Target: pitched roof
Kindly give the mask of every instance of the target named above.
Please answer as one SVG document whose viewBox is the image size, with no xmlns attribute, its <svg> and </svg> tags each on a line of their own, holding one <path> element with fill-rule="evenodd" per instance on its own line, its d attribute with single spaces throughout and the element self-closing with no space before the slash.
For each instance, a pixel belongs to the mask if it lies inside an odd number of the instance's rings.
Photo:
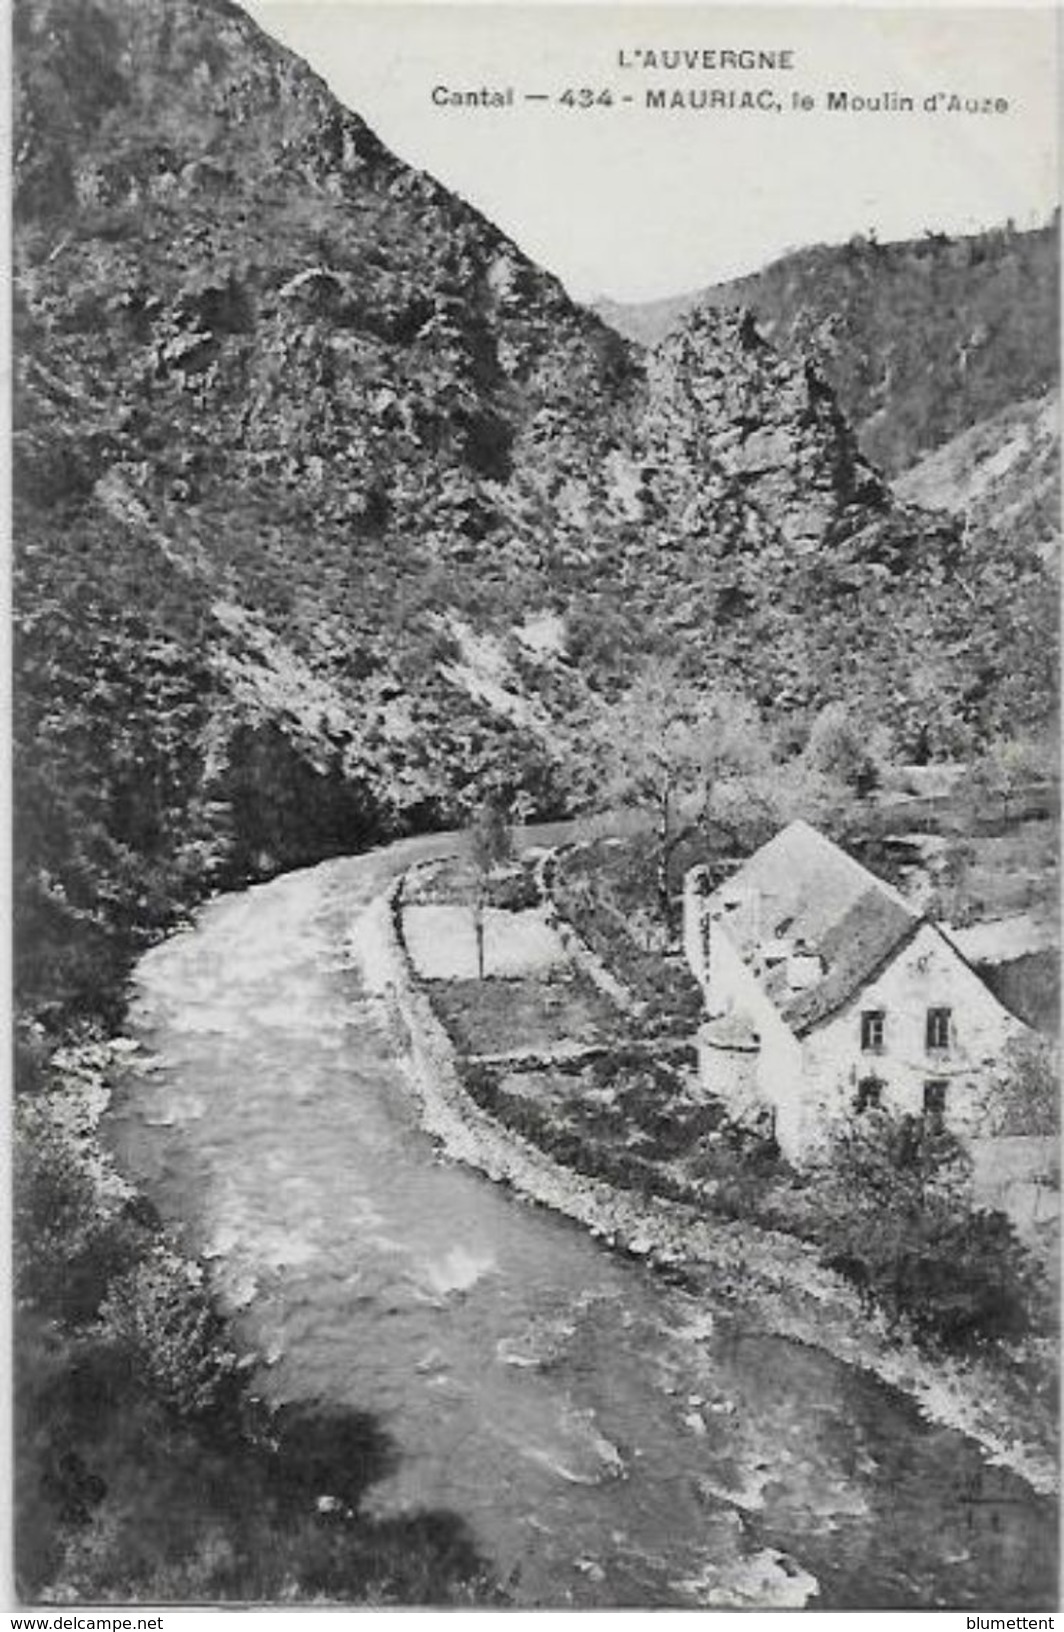
<svg viewBox="0 0 1064 1632">
<path fill-rule="evenodd" d="M 763 987 L 786 1023 L 798 1036 L 806 1034 L 855 995 L 918 928 L 922 920 L 892 887 L 880 880 L 806 822 L 797 820 L 777 834 L 710 897 L 708 906 L 744 959 L 755 966 Z M 796 989 L 789 981 L 785 947 L 818 955 L 821 971 Z"/>
</svg>

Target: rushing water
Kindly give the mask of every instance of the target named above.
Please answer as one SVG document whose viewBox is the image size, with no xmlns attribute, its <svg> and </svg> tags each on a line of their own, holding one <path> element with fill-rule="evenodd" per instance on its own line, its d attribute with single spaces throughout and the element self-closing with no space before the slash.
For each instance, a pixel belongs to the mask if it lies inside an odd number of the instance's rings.
<svg viewBox="0 0 1064 1632">
<path fill-rule="evenodd" d="M 399 1449 L 396 1471 L 369 1493 L 376 1512 L 443 1506 L 461 1513 L 519 1604 L 877 1607 L 1053 1606 L 1056 1568 L 1052 1509 L 1017 1480 L 985 1467 L 975 1447 L 954 1432 L 930 1428 L 903 1397 L 816 1351 L 751 1329 L 598 1245 L 580 1229 L 439 1158 L 422 1132 L 378 1002 L 363 993 L 346 944 L 353 920 L 397 868 L 441 843 L 436 839 L 324 865 L 215 902 L 189 930 L 148 953 L 138 970 L 132 1025 L 151 1058 L 117 1097 L 109 1131 L 120 1158 L 194 1250 L 212 1260 L 218 1288 L 247 1344 L 265 1358 L 260 1387 L 274 1400 L 320 1401 L 374 1412 Z"/>
</svg>

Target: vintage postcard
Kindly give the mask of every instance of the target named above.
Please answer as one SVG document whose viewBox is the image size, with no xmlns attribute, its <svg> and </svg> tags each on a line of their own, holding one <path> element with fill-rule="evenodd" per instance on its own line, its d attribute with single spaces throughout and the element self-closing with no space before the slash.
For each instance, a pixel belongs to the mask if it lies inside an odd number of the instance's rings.
<svg viewBox="0 0 1064 1632">
<path fill-rule="evenodd" d="M 13 486 L 15 1595 L 22 1606 L 965 1611 L 969 1628 L 1049 1625 L 1057 1601 L 1059 276 L 1057 13 L 1048 8 L 382 3 L 366 0 L 15 0 L 13 22 Z"/>
</svg>

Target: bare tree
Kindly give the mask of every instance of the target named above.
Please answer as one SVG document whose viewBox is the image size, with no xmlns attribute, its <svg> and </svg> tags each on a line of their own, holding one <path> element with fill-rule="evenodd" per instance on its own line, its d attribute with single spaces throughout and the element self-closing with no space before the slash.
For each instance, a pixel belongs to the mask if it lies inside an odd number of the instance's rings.
<svg viewBox="0 0 1064 1632">
<path fill-rule="evenodd" d="M 603 772 L 603 802 L 642 806 L 652 813 L 654 826 L 656 890 L 661 918 L 671 932 L 673 919 L 669 880 L 669 860 L 680 841 L 710 818 L 714 788 L 720 778 L 753 768 L 765 755 L 764 743 L 758 713 L 747 701 L 727 691 L 701 689 L 683 677 L 678 663 L 656 660 L 649 663 L 631 687 L 617 702 L 604 706 L 594 728 L 596 756 Z"/>
<path fill-rule="evenodd" d="M 478 978 L 485 979 L 485 918 L 491 874 L 514 857 L 514 843 L 507 802 L 500 795 L 488 793 L 474 811 L 466 829 L 470 857 L 476 877 L 474 896 L 474 930 L 476 939 Z"/>
</svg>

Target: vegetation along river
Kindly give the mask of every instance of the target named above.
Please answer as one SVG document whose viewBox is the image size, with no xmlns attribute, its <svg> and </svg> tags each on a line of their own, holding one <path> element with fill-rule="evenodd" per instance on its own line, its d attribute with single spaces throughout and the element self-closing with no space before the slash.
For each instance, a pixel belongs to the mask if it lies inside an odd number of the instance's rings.
<svg viewBox="0 0 1064 1632">
<path fill-rule="evenodd" d="M 459 1512 L 519 1605 L 919 1606 L 1046 1605 L 1056 1595 L 1052 1509 L 1017 1479 L 986 1467 L 974 1446 L 954 1431 L 928 1426 L 905 1398 L 823 1354 L 752 1327 L 595 1242 L 584 1230 L 441 1158 L 424 1132 L 380 1000 L 363 994 L 346 939 L 360 911 L 402 866 L 449 846 L 439 836 L 325 864 L 215 901 L 191 928 L 151 951 L 138 967 L 131 1025 L 148 1056 L 117 1094 L 108 1129 L 119 1158 L 191 1249 L 211 1260 L 220 1294 L 244 1342 L 263 1357 L 259 1387 L 270 1398 L 371 1411 L 395 1445 L 394 1467 L 365 1498 L 381 1514 L 426 1506 Z"/>
</svg>

